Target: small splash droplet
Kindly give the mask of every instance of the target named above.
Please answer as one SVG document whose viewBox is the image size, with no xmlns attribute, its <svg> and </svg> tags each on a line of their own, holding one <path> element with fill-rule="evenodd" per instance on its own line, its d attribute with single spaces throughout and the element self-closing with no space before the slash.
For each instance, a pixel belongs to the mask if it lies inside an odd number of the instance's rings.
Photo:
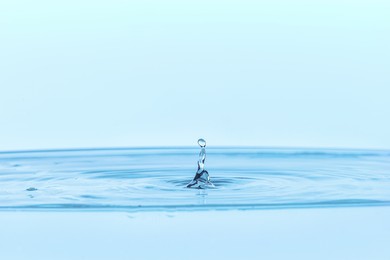
<svg viewBox="0 0 390 260">
<path fill-rule="evenodd" d="M 206 141 L 204 139 L 200 138 L 199 140 L 198 138 L 198 143 L 200 147 L 206 147 Z"/>
<path fill-rule="evenodd" d="M 29 188 L 27 188 L 26 191 L 35 191 L 39 189 L 32 187 L 31 187 Z"/>
</svg>

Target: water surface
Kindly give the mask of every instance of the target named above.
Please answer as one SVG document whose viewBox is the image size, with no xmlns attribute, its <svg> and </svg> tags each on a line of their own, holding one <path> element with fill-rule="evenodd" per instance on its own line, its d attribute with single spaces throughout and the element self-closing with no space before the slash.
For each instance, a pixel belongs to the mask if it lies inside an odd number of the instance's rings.
<svg viewBox="0 0 390 260">
<path fill-rule="evenodd" d="M 0 152 L 0 210 L 55 209 L 136 210 L 161 210 L 247 209 L 306 207 L 334 207 L 390 205 L 390 151 L 358 150 L 304 149 L 242 148 L 208 148 L 207 169 L 215 188 L 198 190 L 185 188 L 196 172 L 199 148 L 137 148 L 36 151 Z"/>
</svg>

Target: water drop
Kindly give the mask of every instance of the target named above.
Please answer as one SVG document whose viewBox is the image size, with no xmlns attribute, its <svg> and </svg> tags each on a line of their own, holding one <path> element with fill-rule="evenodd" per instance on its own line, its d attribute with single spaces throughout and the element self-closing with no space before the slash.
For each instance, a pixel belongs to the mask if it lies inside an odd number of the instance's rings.
<svg viewBox="0 0 390 260">
<path fill-rule="evenodd" d="M 206 145 L 206 141 L 204 139 L 200 138 L 199 140 L 198 138 L 198 143 L 200 147 L 205 147 Z"/>
<path fill-rule="evenodd" d="M 201 148 L 201 150 L 199 154 L 198 165 L 198 169 L 193 179 L 187 186 L 187 188 L 199 188 L 197 189 L 211 188 L 215 186 L 211 183 L 209 173 L 204 168 L 206 156 L 206 149 L 205 151 L 206 141 L 203 139 L 199 139 L 198 142 Z"/>
</svg>

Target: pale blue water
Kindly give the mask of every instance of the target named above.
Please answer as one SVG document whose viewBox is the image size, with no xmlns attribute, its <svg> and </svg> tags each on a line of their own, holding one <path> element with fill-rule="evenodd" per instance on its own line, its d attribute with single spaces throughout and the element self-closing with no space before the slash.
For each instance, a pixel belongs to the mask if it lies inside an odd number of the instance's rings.
<svg viewBox="0 0 390 260">
<path fill-rule="evenodd" d="M 199 190 L 185 188 L 196 172 L 199 148 L 130 148 L 128 149 L 98 149 L 4 152 L 0 152 L 0 209 L 5 210 L 43 209 L 112 210 L 141 211 L 146 210 L 183 210 L 194 211 L 206 209 L 252 209 L 306 207 L 390 206 L 390 151 L 357 150 L 304 149 L 230 148 L 207 148 L 207 156 L 206 167 L 216 188 Z"/>
</svg>

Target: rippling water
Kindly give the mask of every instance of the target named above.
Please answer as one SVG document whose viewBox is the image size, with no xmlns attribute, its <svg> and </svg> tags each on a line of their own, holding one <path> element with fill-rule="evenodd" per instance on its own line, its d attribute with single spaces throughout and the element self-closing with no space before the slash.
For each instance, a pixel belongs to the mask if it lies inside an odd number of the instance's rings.
<svg viewBox="0 0 390 260">
<path fill-rule="evenodd" d="M 390 205 L 390 151 L 309 149 L 224 148 L 208 148 L 207 168 L 215 188 L 203 190 L 185 188 L 197 170 L 198 148 L 130 148 L 128 149 L 100 149 L 6 152 L 0 153 L 0 209 L 66 209 L 64 208 L 107 210 L 149 210 L 170 209 L 179 210 L 272 208 L 352 206 L 361 205 Z"/>
</svg>

